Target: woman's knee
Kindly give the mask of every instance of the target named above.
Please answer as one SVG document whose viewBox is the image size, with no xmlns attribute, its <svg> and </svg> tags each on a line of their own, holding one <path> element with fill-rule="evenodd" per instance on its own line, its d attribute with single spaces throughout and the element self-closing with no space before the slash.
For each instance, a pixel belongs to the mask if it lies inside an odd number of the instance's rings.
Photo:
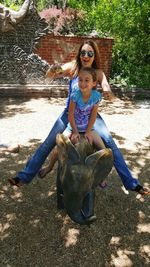
<svg viewBox="0 0 150 267">
<path fill-rule="evenodd" d="M 119 149 L 118 148 L 115 142 L 111 136 L 112 135 L 108 136 L 108 137 L 103 139 L 104 138 L 102 138 L 105 144 L 107 148 L 111 148 L 113 150 Z"/>
</svg>

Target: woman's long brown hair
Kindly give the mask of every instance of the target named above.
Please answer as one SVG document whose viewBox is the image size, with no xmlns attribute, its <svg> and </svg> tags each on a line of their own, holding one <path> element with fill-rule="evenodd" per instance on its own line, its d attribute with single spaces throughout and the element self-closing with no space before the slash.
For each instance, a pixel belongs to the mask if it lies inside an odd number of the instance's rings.
<svg viewBox="0 0 150 267">
<path fill-rule="evenodd" d="M 94 60 L 91 67 L 95 69 L 100 69 L 100 57 L 99 50 L 97 45 L 94 41 L 90 40 L 86 40 L 88 41 L 84 41 L 79 48 L 76 58 L 74 66 L 72 70 L 73 76 L 77 76 L 79 71 L 80 70 L 82 66 L 80 58 L 80 53 L 82 49 L 82 47 L 86 44 L 90 45 L 93 48 L 94 52 Z"/>
</svg>

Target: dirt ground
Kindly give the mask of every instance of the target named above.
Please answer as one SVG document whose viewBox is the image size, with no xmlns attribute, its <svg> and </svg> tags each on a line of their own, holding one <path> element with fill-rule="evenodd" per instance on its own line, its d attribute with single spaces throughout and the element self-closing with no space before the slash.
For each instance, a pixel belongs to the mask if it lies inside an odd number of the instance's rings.
<svg viewBox="0 0 150 267">
<path fill-rule="evenodd" d="M 12 176 L 23 167 L 28 159 L 47 135 L 53 123 L 62 110 L 65 104 L 65 99 L 39 99 L 0 99 L 0 145 L 9 145 L 20 144 L 21 148 L 18 154 L 0 152 L 0 267 L 49 267 L 53 266 L 60 267 L 81 267 L 79 266 L 89 267 L 93 266 L 98 267 L 137 267 L 150 266 L 150 207 L 149 202 L 150 198 L 144 198 L 134 192 L 129 192 L 125 190 L 114 168 L 109 175 L 107 181 L 109 186 L 105 190 L 98 188 L 96 190 L 96 196 L 95 213 L 97 216 L 97 221 L 89 227 L 87 226 L 80 226 L 74 223 L 66 216 L 65 211 L 58 211 L 56 205 L 56 188 L 55 183 L 56 169 L 43 180 L 36 177 L 29 185 L 24 186 L 20 189 L 10 187 L 7 181 L 8 177 Z M 103 100 L 100 111 L 117 143 L 121 149 L 126 160 L 134 176 L 138 178 L 143 185 L 150 188 L 150 125 L 149 121 L 150 115 L 149 101 L 139 101 L 117 100 L 113 103 Z"/>
</svg>

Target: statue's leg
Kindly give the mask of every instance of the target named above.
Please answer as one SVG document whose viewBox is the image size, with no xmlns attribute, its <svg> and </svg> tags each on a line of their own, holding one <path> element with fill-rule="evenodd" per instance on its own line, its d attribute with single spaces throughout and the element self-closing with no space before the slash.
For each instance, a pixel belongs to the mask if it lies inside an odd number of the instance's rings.
<svg viewBox="0 0 150 267">
<path fill-rule="evenodd" d="M 87 194 L 84 199 L 83 203 L 82 212 L 85 218 L 85 220 L 87 223 L 91 223 L 95 221 L 96 220 L 96 216 L 94 214 L 94 210 L 95 194 L 95 190 L 93 190 L 88 193 Z"/>
<path fill-rule="evenodd" d="M 56 182 L 57 192 L 57 208 L 60 209 L 64 209 L 63 193 L 62 184 L 61 185 L 60 175 L 60 166 L 58 163 L 57 176 Z"/>
</svg>

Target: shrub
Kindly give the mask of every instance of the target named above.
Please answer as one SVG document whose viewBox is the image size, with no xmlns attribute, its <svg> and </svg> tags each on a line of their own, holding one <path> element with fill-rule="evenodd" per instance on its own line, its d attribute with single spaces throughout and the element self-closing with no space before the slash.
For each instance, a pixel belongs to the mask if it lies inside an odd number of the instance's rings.
<svg viewBox="0 0 150 267">
<path fill-rule="evenodd" d="M 83 33 L 83 26 L 85 23 L 86 17 L 86 13 L 82 11 L 79 11 L 71 8 L 59 9 L 55 8 L 57 7 L 51 7 L 53 8 L 46 9 L 41 12 L 40 13 L 41 18 L 44 18 L 47 22 L 52 30 L 53 30 L 54 34 L 59 35 L 71 35 L 69 34 L 78 35 L 82 35 Z"/>
</svg>

